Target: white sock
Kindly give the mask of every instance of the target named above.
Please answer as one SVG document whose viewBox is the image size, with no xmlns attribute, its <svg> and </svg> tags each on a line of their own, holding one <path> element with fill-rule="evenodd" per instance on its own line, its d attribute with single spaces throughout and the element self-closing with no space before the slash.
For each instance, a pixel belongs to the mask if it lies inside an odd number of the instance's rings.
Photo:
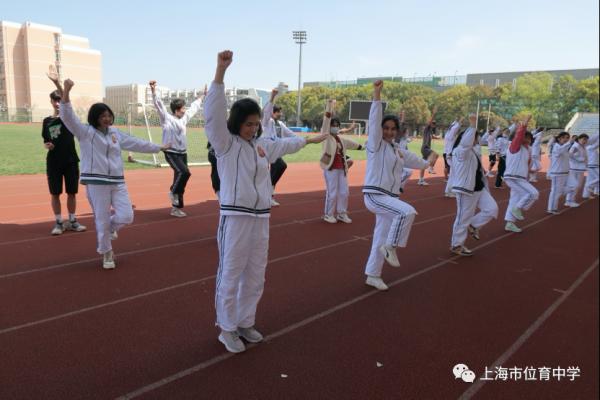
<svg viewBox="0 0 600 400">
<path fill-rule="evenodd" d="M 55 214 L 55 216 L 56 222 L 62 224 L 63 220 L 62 219 L 62 215 L 60 214 Z"/>
<path fill-rule="evenodd" d="M 72 221 L 76 221 L 76 215 L 73 213 L 69 213 L 69 220 Z"/>
</svg>

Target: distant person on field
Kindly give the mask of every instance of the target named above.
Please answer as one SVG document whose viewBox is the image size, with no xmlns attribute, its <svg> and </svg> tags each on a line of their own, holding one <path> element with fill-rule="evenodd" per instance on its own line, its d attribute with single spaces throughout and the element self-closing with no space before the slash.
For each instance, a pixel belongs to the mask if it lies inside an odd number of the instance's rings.
<svg viewBox="0 0 600 400">
<path fill-rule="evenodd" d="M 170 143 L 172 146 L 164 151 L 165 158 L 168 163 L 174 172 L 173 181 L 169 193 L 169 197 L 172 207 L 170 212 L 171 216 L 180 217 L 185 217 L 186 213 L 182 210 L 184 206 L 184 194 L 186 185 L 191 175 L 188 167 L 187 154 L 187 140 L 186 125 L 195 114 L 200 110 L 202 102 L 201 96 L 191 104 L 189 109 L 186 108 L 184 99 L 175 99 L 171 101 L 170 106 L 172 114 L 168 113 L 160 97 L 156 95 L 156 80 L 151 80 L 149 84 L 152 93 L 153 101 L 158 113 L 162 131 L 162 141 L 163 145 Z"/>
</svg>

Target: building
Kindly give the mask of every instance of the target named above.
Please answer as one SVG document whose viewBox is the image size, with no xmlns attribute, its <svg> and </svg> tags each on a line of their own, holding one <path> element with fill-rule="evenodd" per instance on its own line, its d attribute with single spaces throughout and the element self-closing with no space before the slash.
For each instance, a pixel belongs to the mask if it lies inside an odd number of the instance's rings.
<svg viewBox="0 0 600 400">
<path fill-rule="evenodd" d="M 28 22 L 22 24 L 6 21 L 0 21 L 0 113 L 4 113 L 0 117 L 9 120 L 40 121 L 52 111 L 49 101 L 49 93 L 55 88 L 46 75 L 50 64 L 55 65 L 61 79 L 70 78 L 77 84 L 72 95 L 72 104 L 79 110 L 87 109 L 91 104 L 102 100 L 102 81 L 101 52 L 90 48 L 90 44 L 88 38 L 64 34 L 61 28 Z"/>
<path fill-rule="evenodd" d="M 466 84 L 469 86 L 475 86 L 479 85 L 492 87 L 495 88 L 505 83 L 509 83 L 516 87 L 517 79 L 525 74 L 540 73 L 542 72 L 551 74 L 556 78 L 565 75 L 572 75 L 577 80 L 582 80 L 599 75 L 599 68 L 591 69 L 554 70 L 542 71 L 527 71 L 511 72 L 489 73 L 483 73 L 467 74 Z"/>
<path fill-rule="evenodd" d="M 450 87 L 466 83 L 466 75 L 442 76 L 433 76 L 431 75 L 426 77 L 416 77 L 409 78 L 398 76 L 390 76 L 368 77 L 357 78 L 353 80 L 336 81 L 308 82 L 304 83 L 303 87 L 318 87 L 341 88 L 345 87 L 369 85 L 378 80 L 397 82 L 411 83 L 429 87 L 437 91 L 442 91 Z"/>
</svg>

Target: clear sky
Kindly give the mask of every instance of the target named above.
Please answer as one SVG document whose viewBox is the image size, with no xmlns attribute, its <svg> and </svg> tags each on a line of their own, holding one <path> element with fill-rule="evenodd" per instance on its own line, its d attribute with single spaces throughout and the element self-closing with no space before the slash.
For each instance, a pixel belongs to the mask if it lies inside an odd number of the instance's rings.
<svg viewBox="0 0 600 400">
<path fill-rule="evenodd" d="M 296 90 L 298 75 L 298 47 L 292 39 L 292 30 L 307 30 L 309 39 L 303 50 L 303 81 L 354 79 L 358 77 L 395 75 L 404 77 L 547 69 L 597 68 L 599 57 L 599 0 L 563 0 L 443 1 L 439 0 L 301 1 L 146 1 L 134 0 L 74 1 L 4 0 L 0 12 L 0 19 L 20 23 L 27 21 L 62 27 L 63 33 L 88 37 L 93 48 L 101 51 L 103 56 L 103 82 L 104 86 L 156 80 L 162 85 L 174 88 L 199 87 L 212 80 L 217 52 L 223 49 L 234 50 L 234 62 L 226 78 L 227 86 L 270 88 L 283 81 Z"/>
</svg>

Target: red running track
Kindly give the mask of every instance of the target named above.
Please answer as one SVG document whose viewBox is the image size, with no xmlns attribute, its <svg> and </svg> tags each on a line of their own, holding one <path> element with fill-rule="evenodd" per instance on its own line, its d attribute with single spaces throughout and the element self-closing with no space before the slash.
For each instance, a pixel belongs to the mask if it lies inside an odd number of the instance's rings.
<svg viewBox="0 0 600 400">
<path fill-rule="evenodd" d="M 137 207 L 135 224 L 123 230 L 115 245 L 118 267 L 115 271 L 101 271 L 93 230 L 50 237 L 49 205 L 44 176 L 3 177 L 0 212 L 0 381 L 0 398 L 113 398 L 117 397 L 215 399 L 342 399 L 453 398 L 592 399 L 598 396 L 598 202 L 590 201 L 554 217 L 544 213 L 549 182 L 538 182 L 541 198 L 527 215 L 525 231 L 521 235 L 504 233 L 502 221 L 493 221 L 484 230 L 480 241 L 467 243 L 477 251 L 473 258 L 458 258 L 447 252 L 456 203 L 441 196 L 444 182 L 434 176 L 428 188 L 409 183 L 404 199 L 415 206 L 419 213 L 407 248 L 399 251 L 402 268 L 385 267 L 383 277 L 393 287 L 383 294 L 364 285 L 363 269 L 369 250 L 374 218 L 363 205 L 359 187 L 365 168 L 361 161 L 350 172 L 352 225 L 329 225 L 320 221 L 324 199 L 322 174 L 315 164 L 291 164 L 278 189 L 281 206 L 273 211 L 266 289 L 259 307 L 257 325 L 267 336 L 267 342 L 250 347 L 246 353 L 230 356 L 217 341 L 214 323 L 214 274 L 218 263 L 215 236 L 218 213 L 205 168 L 194 168 L 188 191 L 189 218 L 175 220 L 168 215 L 166 190 L 170 176 L 169 170 L 131 171 L 127 175 L 130 194 Z M 573 381 L 476 381 L 472 384 L 454 379 L 451 370 L 456 363 L 465 363 L 480 377 L 486 367 L 579 367 L 582 375 Z M 503 216 L 509 191 L 493 190 Z M 90 213 L 86 199 L 80 195 L 80 211 Z M 92 229 L 91 215 L 80 219 Z"/>
</svg>

